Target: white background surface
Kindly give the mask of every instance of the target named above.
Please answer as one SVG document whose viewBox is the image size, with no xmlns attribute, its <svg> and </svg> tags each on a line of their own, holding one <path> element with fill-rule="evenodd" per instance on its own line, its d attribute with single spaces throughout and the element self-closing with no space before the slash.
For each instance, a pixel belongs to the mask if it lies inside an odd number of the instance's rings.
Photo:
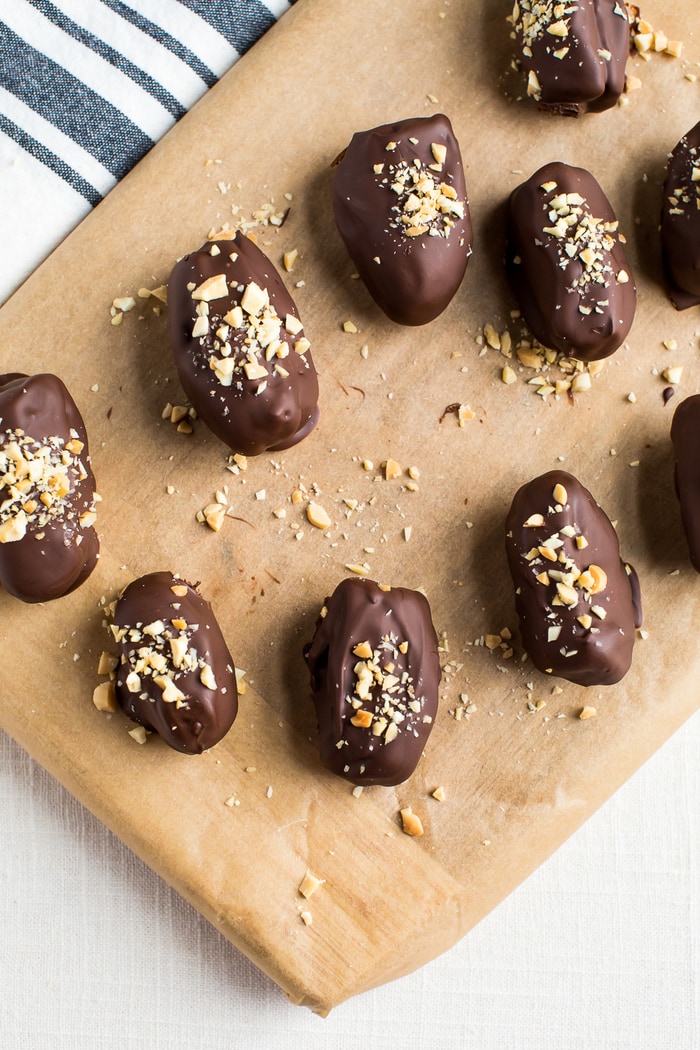
<svg viewBox="0 0 700 1050">
<path fill-rule="evenodd" d="M 410 976 L 342 1004 L 324 1020 L 289 1004 L 281 992 L 6 736 L 0 733 L 0 1045 L 2 1050 L 310 1050 L 540 1050 L 688 1050 L 700 1049 L 700 719 L 696 716 L 552 858 L 455 948 Z"/>
</svg>

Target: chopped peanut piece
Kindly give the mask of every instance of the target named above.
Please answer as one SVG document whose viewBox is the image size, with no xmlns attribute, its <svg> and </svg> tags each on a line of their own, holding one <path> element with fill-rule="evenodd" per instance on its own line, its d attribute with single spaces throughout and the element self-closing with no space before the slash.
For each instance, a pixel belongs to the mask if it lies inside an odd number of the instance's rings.
<svg viewBox="0 0 700 1050">
<path fill-rule="evenodd" d="M 223 525 L 226 511 L 225 507 L 218 503 L 211 503 L 203 509 L 204 519 L 209 527 L 214 531 L 220 531 Z"/>
<path fill-rule="evenodd" d="M 311 502 L 307 505 L 306 512 L 307 518 L 311 525 L 319 529 L 324 530 L 328 528 L 332 525 L 332 521 L 325 509 L 315 502 Z"/>
<path fill-rule="evenodd" d="M 326 880 L 316 877 L 308 868 L 299 887 L 299 892 L 305 899 L 309 899 L 320 887 Z"/>
<path fill-rule="evenodd" d="M 353 654 L 364 660 L 373 658 L 373 651 L 368 641 L 365 641 L 360 643 L 353 648 Z"/>
<path fill-rule="evenodd" d="M 113 682 L 109 681 L 98 684 L 93 693 L 93 703 L 96 708 L 101 711 L 112 713 L 116 712 L 117 708 L 116 692 Z"/>
<path fill-rule="evenodd" d="M 400 810 L 400 814 L 402 822 L 402 829 L 405 834 L 416 837 L 424 835 L 424 831 L 422 823 L 418 815 L 414 814 L 411 807 L 406 807 Z"/>
<path fill-rule="evenodd" d="M 114 671 L 118 665 L 119 661 L 118 657 L 113 654 L 103 651 L 100 656 L 97 671 L 98 675 L 107 675 Z"/>
<path fill-rule="evenodd" d="M 226 297 L 228 294 L 228 286 L 225 273 L 222 273 L 208 278 L 192 291 L 192 299 L 207 302 Z"/>
<path fill-rule="evenodd" d="M 298 249 L 293 249 L 283 254 L 283 263 L 286 271 L 291 272 L 298 257 Z"/>
</svg>

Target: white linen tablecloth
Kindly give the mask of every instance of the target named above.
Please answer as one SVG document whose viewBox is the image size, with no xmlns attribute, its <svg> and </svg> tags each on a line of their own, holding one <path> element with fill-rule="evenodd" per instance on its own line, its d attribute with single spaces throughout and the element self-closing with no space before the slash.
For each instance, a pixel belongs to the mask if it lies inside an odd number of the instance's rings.
<svg viewBox="0 0 700 1050">
<path fill-rule="evenodd" d="M 0 734 L 0 1050 L 285 1050 L 289 1047 L 388 1050 L 698 1050 L 700 1046 L 700 720 L 696 716 L 563 848 L 459 945 L 417 973 L 343 1004 L 324 1020 L 290 1005 L 279 990 L 67 793 L 5 734 Z M 0 0 L 0 303 L 167 129 L 290 5 L 280 0 Z M 99 135 L 92 116 L 102 113 Z"/>
<path fill-rule="evenodd" d="M 281 991 L 140 861 L 4 734 L 0 734 L 0 1048 L 6 1050 L 353 1050 L 365 1046 L 374 1050 L 696 1050 L 700 1045 L 700 848 L 697 837 L 700 794 L 700 719 L 696 716 L 539 870 L 452 950 L 408 977 L 348 1001 L 323 1019 L 288 1003 Z"/>
</svg>

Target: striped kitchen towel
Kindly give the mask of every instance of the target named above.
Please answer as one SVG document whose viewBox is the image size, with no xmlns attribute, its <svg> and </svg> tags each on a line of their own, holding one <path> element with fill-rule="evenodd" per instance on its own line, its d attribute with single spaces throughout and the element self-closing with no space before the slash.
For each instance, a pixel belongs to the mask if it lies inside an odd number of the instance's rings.
<svg viewBox="0 0 700 1050">
<path fill-rule="evenodd" d="M 196 101 L 289 7 L 292 0 L 0 0 L 0 303 Z"/>
</svg>

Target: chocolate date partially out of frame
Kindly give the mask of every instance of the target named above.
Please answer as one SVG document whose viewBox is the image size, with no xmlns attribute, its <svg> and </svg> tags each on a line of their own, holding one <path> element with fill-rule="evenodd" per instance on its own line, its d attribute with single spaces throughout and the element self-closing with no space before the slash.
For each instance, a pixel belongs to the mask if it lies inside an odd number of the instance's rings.
<svg viewBox="0 0 700 1050">
<path fill-rule="evenodd" d="M 624 88 L 626 64 L 629 52 L 630 34 L 626 4 L 620 0 L 515 0 L 512 19 L 520 64 L 527 75 L 527 95 L 537 101 L 541 109 L 557 114 L 576 116 L 588 112 L 599 112 L 615 106 Z"/>
<path fill-rule="evenodd" d="M 96 495 L 85 426 L 79 411 L 64 383 L 56 375 L 45 373 L 29 376 L 20 373 L 0 374 L 0 583 L 12 595 L 27 603 L 45 602 L 65 595 L 81 585 L 95 568 L 100 545 L 94 527 Z"/>
<path fill-rule="evenodd" d="M 336 162 L 333 199 L 335 221 L 340 234 L 363 282 L 380 308 L 396 323 L 413 326 L 431 322 L 446 308 L 462 282 L 472 250 L 472 232 L 462 158 L 450 121 L 442 113 L 430 117 L 409 119 L 356 133 Z"/>
<path fill-rule="evenodd" d="M 679 142 L 670 156 L 667 175 L 664 186 L 661 228 L 663 259 L 671 299 L 677 309 L 682 310 L 700 303 L 700 121 Z"/>
<path fill-rule="evenodd" d="M 506 268 L 524 319 L 537 340 L 544 346 L 585 361 L 594 361 L 610 356 L 624 341 L 632 325 L 636 307 L 636 290 L 613 209 L 593 175 L 586 170 L 555 161 L 544 166 L 513 191 L 509 199 Z"/>
<path fill-rule="evenodd" d="M 515 599 L 524 647 L 538 670 L 585 686 L 614 684 L 623 678 L 631 664 L 636 628 L 642 624 L 642 612 L 638 579 L 633 568 L 621 560 L 616 530 L 588 490 L 571 474 L 556 469 L 530 481 L 515 494 L 506 522 L 506 554 L 515 589 Z"/>
<path fill-rule="evenodd" d="M 327 769 L 357 785 L 396 785 L 406 780 L 416 767 L 434 723 L 438 704 L 438 690 L 441 674 L 437 648 L 438 644 L 427 599 L 419 592 L 404 588 L 385 588 L 369 580 L 353 578 L 342 581 L 325 604 L 312 642 L 305 650 L 318 722 L 320 758 Z"/>
<path fill-rule="evenodd" d="M 219 239 L 178 261 L 167 284 L 171 337 L 180 382 L 189 400 L 207 426 L 236 453 L 251 455 L 287 449 L 307 436 L 318 423 L 318 380 L 310 350 L 295 304 L 272 263 L 249 238 L 238 232 L 233 239 Z"/>
<path fill-rule="evenodd" d="M 192 586 L 169 572 L 155 572 L 137 579 L 127 586 L 117 602 L 111 627 L 120 648 L 120 659 L 115 686 L 118 703 L 129 717 L 147 729 L 156 733 L 173 749 L 186 754 L 198 754 L 218 743 L 232 726 L 238 711 L 238 696 L 234 663 L 211 607 Z"/>
<path fill-rule="evenodd" d="M 700 393 L 684 399 L 676 408 L 671 427 L 671 436 L 675 459 L 674 477 L 676 492 L 679 500 L 682 521 L 688 545 L 691 562 L 696 571 L 700 572 L 700 456 L 697 452 L 700 448 Z"/>
</svg>

